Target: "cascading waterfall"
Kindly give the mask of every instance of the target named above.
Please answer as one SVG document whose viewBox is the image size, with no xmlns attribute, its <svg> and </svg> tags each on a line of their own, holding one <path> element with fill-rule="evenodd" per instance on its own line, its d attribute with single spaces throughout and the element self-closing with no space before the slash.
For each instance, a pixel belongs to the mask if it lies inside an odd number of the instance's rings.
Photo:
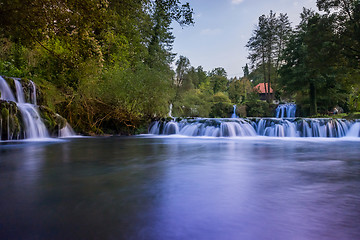
<svg viewBox="0 0 360 240">
<path fill-rule="evenodd" d="M 16 79 L 12 79 L 14 82 L 16 93 L 16 99 L 8 84 L 4 78 L 0 76 L 0 99 L 9 102 L 14 102 L 20 111 L 23 125 L 23 130 L 22 134 L 23 138 L 29 139 L 40 138 L 49 138 L 49 133 L 41 117 L 36 104 L 36 85 L 31 81 L 29 81 L 31 85 L 30 94 L 28 98 L 31 103 L 27 102 L 25 96 L 24 89 L 20 80 Z M 75 134 L 67 122 L 65 127 L 59 130 L 59 137 L 66 137 Z M 7 139 L 19 139 L 20 135 L 14 138 L 11 134 L 9 125 L 10 119 L 7 119 Z M 1 137 L 1 130 L 0 135 Z"/>
<path fill-rule="evenodd" d="M 31 96 L 32 104 L 37 105 L 36 90 L 36 86 L 33 81 L 30 81 L 30 82 L 32 86 L 32 94 Z"/>
<path fill-rule="evenodd" d="M 71 124 L 66 123 L 65 127 L 61 129 L 60 129 L 59 133 L 59 137 L 63 138 L 68 137 L 75 136 L 76 134 L 75 132 L 70 125 Z"/>
<path fill-rule="evenodd" d="M 175 134 L 189 136 L 231 137 L 254 136 L 285 137 L 325 137 L 329 138 L 350 137 L 359 137 L 360 127 L 360 122 L 349 121 L 342 119 L 309 119 L 311 118 L 297 119 L 261 118 L 243 119 L 239 118 L 233 119 L 220 119 L 201 118 L 197 119 L 187 119 L 167 121 L 156 121 L 151 124 L 149 128 L 149 133 L 157 135 L 170 135 Z"/>
<path fill-rule="evenodd" d="M 0 94 L 0 99 L 10 101 L 16 102 L 15 98 L 10 88 L 5 80 L 0 75 L 0 90 L 1 96 Z"/>
<path fill-rule="evenodd" d="M 276 118 L 294 118 L 296 113 L 296 104 L 292 103 L 288 103 L 286 104 L 281 104 L 276 108 L 275 115 Z"/>
<path fill-rule="evenodd" d="M 360 122 L 356 122 L 356 123 L 352 125 L 348 132 L 346 136 L 349 137 L 360 137 Z"/>
<path fill-rule="evenodd" d="M 23 121 L 25 125 L 25 138 L 45 138 L 49 137 L 49 134 L 44 123 L 43 122 L 38 111 L 35 107 L 36 106 L 29 103 L 18 103 L 18 106 L 22 114 Z"/>
<path fill-rule="evenodd" d="M 177 134 L 181 135 L 190 136 L 201 136 L 224 137 L 247 136 L 256 136 L 256 132 L 250 123 L 243 119 L 228 119 L 224 120 L 218 119 L 193 119 L 185 120 L 185 119 L 178 122 L 174 121 L 164 122 L 157 121 L 152 123 L 149 129 L 149 134 L 166 135 Z"/>
<path fill-rule="evenodd" d="M 233 106 L 233 113 L 231 117 L 232 118 L 237 118 L 238 116 L 236 114 L 236 107 L 238 106 L 234 105 Z"/>
<path fill-rule="evenodd" d="M 39 113 L 34 104 L 26 103 L 23 88 L 19 80 L 15 79 L 14 78 L 15 88 L 16 86 L 17 105 L 22 114 L 23 121 L 25 126 L 25 138 L 45 138 L 49 137 L 49 134 L 47 130 L 45 125 L 42 120 Z M 32 86 L 35 86 L 33 82 L 31 80 Z M 36 92 L 36 89 L 32 91 Z"/>
<path fill-rule="evenodd" d="M 173 105 L 174 104 L 170 103 L 169 108 L 169 113 L 168 114 L 170 118 L 174 118 L 172 116 L 172 111 Z"/>
</svg>

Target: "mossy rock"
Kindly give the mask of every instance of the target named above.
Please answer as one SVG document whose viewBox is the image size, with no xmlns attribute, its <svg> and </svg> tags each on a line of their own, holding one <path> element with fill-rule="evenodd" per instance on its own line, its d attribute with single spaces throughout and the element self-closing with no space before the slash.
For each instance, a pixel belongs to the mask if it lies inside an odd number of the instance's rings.
<svg viewBox="0 0 360 240">
<path fill-rule="evenodd" d="M 1 115 L 2 119 L 7 119 L 9 116 L 9 109 L 5 108 L 2 108 L 1 111 Z"/>
<path fill-rule="evenodd" d="M 17 140 L 23 138 L 23 126 L 21 114 L 15 102 L 0 100 L 0 108 L 1 116 L 0 114 L 1 130 L 0 135 L 2 140 Z"/>
<path fill-rule="evenodd" d="M 39 106 L 40 114 L 44 122 L 44 123 L 48 130 L 51 136 L 57 137 L 59 134 L 59 130 L 65 127 L 67 122 L 66 119 L 61 116 L 53 111 L 49 108 L 45 106 Z"/>
</svg>

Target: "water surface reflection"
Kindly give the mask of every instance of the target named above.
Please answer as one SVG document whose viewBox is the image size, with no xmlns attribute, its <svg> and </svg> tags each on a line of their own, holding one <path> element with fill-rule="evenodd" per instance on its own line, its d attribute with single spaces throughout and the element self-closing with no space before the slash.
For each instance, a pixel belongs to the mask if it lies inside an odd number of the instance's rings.
<svg viewBox="0 0 360 240">
<path fill-rule="evenodd" d="M 359 219 L 360 213 L 360 142 L 346 141 L 287 141 L 268 139 L 230 139 L 114 137 L 77 139 L 54 143 L 0 143 L 0 239 L 7 239 L 360 239 Z"/>
</svg>

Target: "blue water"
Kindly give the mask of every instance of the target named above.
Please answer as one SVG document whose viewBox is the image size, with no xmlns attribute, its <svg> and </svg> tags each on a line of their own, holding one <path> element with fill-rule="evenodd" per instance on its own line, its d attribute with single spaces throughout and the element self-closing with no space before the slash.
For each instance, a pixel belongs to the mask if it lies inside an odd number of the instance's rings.
<svg viewBox="0 0 360 240">
<path fill-rule="evenodd" d="M 199 138 L 151 137 L 146 136 L 134 137 L 83 138 L 49 142 L 0 142 L 0 239 L 360 239 L 360 142 L 341 139 L 311 139 L 233 138 Z"/>
</svg>

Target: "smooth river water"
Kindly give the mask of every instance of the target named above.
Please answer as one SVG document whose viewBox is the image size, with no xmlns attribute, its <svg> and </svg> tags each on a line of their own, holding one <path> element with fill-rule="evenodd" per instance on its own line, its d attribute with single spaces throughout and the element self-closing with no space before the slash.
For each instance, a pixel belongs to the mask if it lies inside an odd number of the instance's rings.
<svg viewBox="0 0 360 240">
<path fill-rule="evenodd" d="M 251 138 L 188 138 L 139 136 L 135 137 L 80 138 L 47 142 L 0 142 L 0 239 L 185 239 L 225 239 L 317 239 L 360 239 L 360 141 L 340 139 L 288 139 L 259 137 Z"/>
</svg>

